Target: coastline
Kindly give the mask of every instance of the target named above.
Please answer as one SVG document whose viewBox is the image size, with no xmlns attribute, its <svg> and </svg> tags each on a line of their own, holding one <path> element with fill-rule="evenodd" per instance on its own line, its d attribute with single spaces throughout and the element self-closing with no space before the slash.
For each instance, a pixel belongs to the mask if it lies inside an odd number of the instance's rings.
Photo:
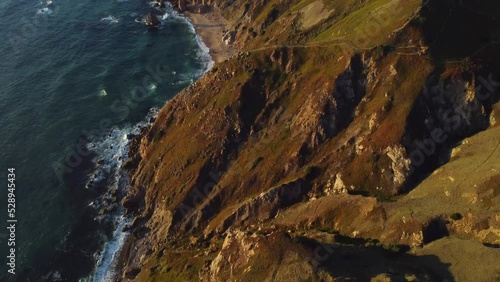
<svg viewBox="0 0 500 282">
<path fill-rule="evenodd" d="M 346 113 L 356 116 L 386 112 L 385 105 L 403 107 L 411 122 L 415 112 L 442 111 L 442 104 L 421 97 L 428 79 L 440 65 L 429 61 L 427 56 L 417 59 L 400 59 L 404 54 L 378 49 L 346 55 L 341 48 L 315 48 L 303 52 L 292 48 L 277 48 L 259 53 L 242 54 L 223 63 L 230 55 L 224 52 L 224 23 L 211 18 L 213 12 L 206 14 L 183 13 L 183 22 L 190 21 L 189 35 L 199 43 L 203 40 L 203 63 L 208 54 L 218 66 L 167 104 L 150 130 L 134 138 L 141 146 L 130 149 L 131 155 L 139 155 L 132 165 L 134 181 L 123 207 L 134 216 L 132 225 L 125 228 L 129 234 L 119 254 L 120 273 L 116 273 L 116 281 L 195 281 L 217 281 L 267 279 L 285 280 L 298 274 L 313 280 L 335 280 L 338 273 L 350 279 L 379 279 L 404 277 L 409 279 L 451 280 L 465 275 L 455 269 L 466 267 L 471 262 L 449 259 L 449 249 L 463 250 L 465 244 L 477 257 L 487 257 L 486 266 L 494 264 L 494 243 L 484 242 L 489 239 L 464 236 L 467 231 L 454 227 L 471 204 L 457 199 L 463 206 L 431 210 L 421 207 L 419 219 L 402 226 L 399 216 L 412 216 L 411 206 L 420 206 L 423 202 L 399 202 L 379 200 L 378 189 L 388 193 L 389 197 L 398 196 L 398 181 L 391 175 L 382 174 L 395 166 L 391 153 L 393 143 L 404 162 L 407 142 L 405 130 L 420 126 L 407 121 L 397 126 L 399 134 L 388 143 L 387 138 L 370 139 L 377 147 L 367 149 L 368 154 L 375 156 L 365 168 L 356 162 L 366 162 L 366 158 L 353 156 L 358 148 L 354 141 L 368 127 L 362 118 L 337 122 Z M 403 99 L 385 99 L 379 94 L 388 89 L 371 75 L 393 73 L 395 66 L 404 71 L 410 70 L 417 64 L 426 70 L 393 77 L 405 81 L 411 74 L 412 82 L 407 87 L 416 98 L 408 103 L 403 90 Z M 332 177 L 340 179 L 340 173 L 358 169 L 365 175 L 379 168 L 382 175 L 359 190 L 362 195 L 331 192 Z M 312 116 L 313 127 L 304 128 L 301 123 L 290 122 L 284 111 L 303 115 L 302 105 L 319 105 L 319 115 Z M 365 133 L 384 136 L 399 117 L 399 112 L 389 119 L 375 120 L 376 128 Z M 344 128 L 348 137 L 335 131 L 319 142 L 308 135 L 325 131 L 321 123 L 325 115 L 330 126 Z M 326 244 L 335 249 L 337 255 L 327 254 L 322 263 L 317 262 L 317 249 Z M 499 276 L 495 269 L 487 267 L 474 273 L 464 272 L 467 280 L 479 273 L 492 278 Z M 461 84 L 476 83 L 466 77 L 473 71 L 460 67 L 453 70 L 463 77 Z M 366 206 L 374 212 L 349 219 L 351 211 L 359 210 L 359 206 Z M 357 264 L 345 263 L 345 256 L 366 257 L 367 251 L 370 258 Z M 290 159 L 290 165 L 274 168 L 275 161 L 284 157 Z M 306 137 L 298 148 L 295 136 L 286 131 L 295 131 Z M 426 193 L 434 187 L 432 183 L 422 191 L 425 197 L 434 197 L 441 191 Z M 312 201 L 319 198 L 327 206 L 320 211 Z M 345 100 L 345 89 L 357 97 L 351 102 Z M 488 176 L 477 180 L 477 187 L 492 180 Z M 386 148 L 388 157 L 378 162 L 379 153 Z M 453 72 L 449 77 L 439 77 L 439 82 L 454 79 L 457 74 Z M 357 185 L 364 181 L 355 174 L 350 180 Z M 467 170 L 471 165 L 447 167 L 443 168 Z M 242 175 L 240 167 L 250 167 L 252 172 Z M 439 204 L 446 201 L 445 195 L 429 204 Z M 337 206 L 346 206 L 345 213 L 337 213 Z M 346 76 L 351 82 L 338 90 Z M 325 71 L 325 66 L 341 66 L 331 71 Z M 381 99 L 372 101 L 363 99 L 374 95 Z M 279 144 L 265 143 L 281 137 Z M 233 132 L 234 124 L 246 126 Z M 224 142 L 235 137 L 236 145 Z M 192 140 L 197 140 L 189 149 L 185 147 Z M 303 95 L 303 90 L 320 95 Z M 431 129 L 420 132 L 425 138 Z M 389 228 L 377 229 L 381 222 Z M 288 20 L 295 20 L 297 15 L 291 14 Z M 332 151 L 336 153 L 321 155 L 324 151 Z M 477 114 L 487 122 L 488 116 Z M 407 138 L 418 140 L 419 134 Z M 460 97 L 460 91 L 449 95 Z M 479 196 L 482 190 L 471 191 Z M 351 227 L 357 221 L 360 228 Z M 415 236 L 400 236 L 401 232 Z M 371 268 L 362 270 L 367 263 Z M 335 19 L 327 22 L 336 25 Z"/>
<path fill-rule="evenodd" d="M 189 18 L 194 27 L 196 32 L 201 38 L 204 44 L 208 47 L 210 56 L 216 64 L 224 61 L 231 57 L 235 53 L 235 49 L 230 45 L 226 45 L 223 41 L 224 31 L 228 25 L 226 21 L 217 11 L 211 10 L 204 13 L 200 13 L 184 12 L 185 16 Z"/>
<path fill-rule="evenodd" d="M 223 17 L 217 11 L 211 10 L 204 13 L 194 13 L 186 11 L 183 13 L 194 27 L 196 34 L 200 37 L 202 42 L 209 50 L 209 54 L 216 65 L 228 59 L 236 53 L 236 49 L 232 45 L 227 45 L 223 42 L 223 38 L 227 23 Z M 122 244 L 115 256 L 115 261 L 111 266 L 112 270 L 111 281 L 120 281 L 127 280 L 129 273 L 125 271 L 129 262 L 129 257 L 134 248 L 134 234 L 131 232 L 124 236 Z M 128 159 L 132 159 L 138 152 L 138 148 L 134 146 L 129 147 Z M 135 137 L 134 140 L 139 143 L 144 136 L 145 131 Z M 137 167 L 131 167 L 128 174 L 132 174 Z M 132 221 L 138 218 L 137 214 L 131 216 Z M 133 273 L 135 269 L 130 270 Z"/>
</svg>

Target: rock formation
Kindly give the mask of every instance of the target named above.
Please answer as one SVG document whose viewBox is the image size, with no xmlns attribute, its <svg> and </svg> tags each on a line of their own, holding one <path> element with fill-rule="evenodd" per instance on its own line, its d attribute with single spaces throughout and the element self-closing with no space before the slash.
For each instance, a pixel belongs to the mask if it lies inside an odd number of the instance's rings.
<svg viewBox="0 0 500 282">
<path fill-rule="evenodd" d="M 329 1 L 271 1 L 215 0 L 208 3 L 226 15 L 231 32 L 223 38 L 243 52 L 218 65 L 167 103 L 152 125 L 134 140 L 126 167 L 131 170 L 131 188 L 122 205 L 137 218 L 132 225 L 123 271 L 126 281 L 324 281 L 343 280 L 372 281 L 496 281 L 500 271 L 492 266 L 499 262 L 500 226 L 499 145 L 500 53 L 497 45 L 484 45 L 482 33 L 498 31 L 499 10 L 495 2 L 453 1 L 394 1 L 383 6 L 371 1 Z M 176 1 L 180 10 L 187 10 L 187 1 Z"/>
<path fill-rule="evenodd" d="M 156 14 L 152 12 L 151 12 L 147 15 L 145 24 L 151 29 L 156 29 L 159 27 L 161 23 L 158 18 Z"/>
</svg>

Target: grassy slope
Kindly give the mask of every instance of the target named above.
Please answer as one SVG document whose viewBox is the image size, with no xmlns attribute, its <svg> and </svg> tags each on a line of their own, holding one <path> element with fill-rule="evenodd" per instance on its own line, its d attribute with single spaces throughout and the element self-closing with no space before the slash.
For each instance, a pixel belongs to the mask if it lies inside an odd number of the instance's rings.
<svg viewBox="0 0 500 282">
<path fill-rule="evenodd" d="M 302 222 L 315 222 L 320 230 L 331 230 L 351 236 L 355 230 L 362 233 L 356 236 L 377 238 L 388 243 L 401 241 L 401 233 L 395 234 L 379 228 L 380 224 L 388 227 L 395 223 L 399 225 L 400 230 L 408 232 L 416 231 L 410 226 L 406 227 L 400 219 L 405 218 L 414 226 L 425 223 L 432 219 L 441 217 L 448 218 L 447 226 L 451 233 L 451 237 L 442 239 L 415 250 L 416 255 L 435 255 L 443 262 L 451 265 L 449 270 L 458 281 L 495 281 L 500 274 L 500 268 L 495 266 L 500 254 L 497 249 L 479 243 L 499 244 L 500 224 L 499 220 L 500 204 L 500 153 L 499 146 L 500 126 L 497 124 L 487 130 L 467 139 L 455 149 L 454 158 L 426 179 L 411 192 L 392 203 L 379 203 L 379 206 L 362 197 L 333 196 L 330 200 L 326 197 L 291 209 L 277 219 L 278 224 L 293 226 Z M 460 219 L 454 218 L 454 214 L 460 214 Z M 471 268 L 470 263 L 478 265 Z M 353 209 L 360 213 L 352 213 Z M 500 106 L 496 106 L 497 113 Z"/>
</svg>

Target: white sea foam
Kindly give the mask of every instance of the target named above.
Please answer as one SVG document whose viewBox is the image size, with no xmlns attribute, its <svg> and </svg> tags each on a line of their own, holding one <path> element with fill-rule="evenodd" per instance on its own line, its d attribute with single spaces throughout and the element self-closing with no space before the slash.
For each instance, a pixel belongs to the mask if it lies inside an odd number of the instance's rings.
<svg viewBox="0 0 500 282">
<path fill-rule="evenodd" d="M 103 18 L 101 18 L 102 23 L 103 22 L 106 22 L 112 24 L 118 23 L 119 21 L 120 20 L 115 17 L 111 15 L 108 16 Z"/>
<path fill-rule="evenodd" d="M 119 276 L 116 270 L 117 257 L 129 233 L 122 231 L 125 225 L 129 223 L 129 220 L 123 217 L 121 217 L 118 224 L 116 229 L 113 234 L 113 238 L 108 242 L 106 244 L 104 250 L 99 259 L 97 264 L 97 268 L 91 281 L 96 282 L 102 282 L 113 281 L 113 278 Z"/>
<path fill-rule="evenodd" d="M 206 72 L 210 70 L 215 64 L 210 54 L 210 50 L 199 35 L 197 34 L 194 26 L 188 18 L 180 14 L 169 5 L 171 4 L 167 4 L 167 12 L 160 17 L 162 20 L 162 25 L 167 25 L 170 21 L 175 20 L 180 20 L 184 22 L 189 26 L 189 30 L 194 37 L 195 35 L 195 39 L 198 45 L 197 55 L 199 60 L 203 65 L 202 69 L 194 75 L 193 79 L 202 76 Z"/>
<path fill-rule="evenodd" d="M 141 128 L 147 125 L 147 122 L 158 114 L 158 109 L 152 109 L 148 115 L 145 122 L 140 123 L 135 126 L 128 126 L 120 129 L 116 128 L 105 138 L 97 142 L 92 142 L 90 146 L 103 159 L 101 163 L 96 165 L 96 172 L 90 177 L 95 181 L 101 181 L 106 178 L 112 177 L 112 184 L 110 189 L 119 189 L 122 191 L 128 187 L 127 178 L 120 168 L 127 156 L 128 144 L 127 134 L 139 134 Z M 103 251 L 99 254 L 95 270 L 92 276 L 81 281 L 105 282 L 110 281 L 120 275 L 116 271 L 117 257 L 129 233 L 123 231 L 123 227 L 128 223 L 128 219 L 123 216 L 124 212 L 122 208 L 120 208 L 115 218 L 115 228 L 112 239 L 107 242 Z M 202 64 L 204 68 L 197 73 L 185 74 L 178 74 L 174 71 L 172 74 L 178 76 L 179 80 L 172 84 L 192 84 L 194 80 L 213 67 L 215 63 L 210 56 L 209 49 L 197 34 L 193 25 L 186 17 L 180 15 L 170 8 L 161 18 L 164 24 L 168 24 L 169 20 L 180 19 L 186 22 L 189 26 L 192 33 L 195 37 L 199 47 L 197 56 Z M 154 91 L 157 86 L 153 84 L 149 87 L 149 91 Z M 104 19 L 111 21 L 115 18 L 110 16 Z"/>
<path fill-rule="evenodd" d="M 54 11 L 47 7 L 43 7 L 45 8 L 38 9 L 37 12 L 38 15 L 51 15 L 53 12 Z"/>
<path fill-rule="evenodd" d="M 105 89 L 101 89 L 99 92 L 98 96 L 103 97 L 108 95 L 107 91 Z"/>
<path fill-rule="evenodd" d="M 179 18 L 183 19 L 188 25 L 192 34 L 195 36 L 197 44 L 199 45 L 198 56 L 200 60 L 204 65 L 204 68 L 197 74 L 200 76 L 211 69 L 215 64 L 210 54 L 210 50 L 207 46 L 203 41 L 201 37 L 196 33 L 196 30 L 194 26 L 189 19 L 183 16 L 179 16 Z"/>
<path fill-rule="evenodd" d="M 148 87 L 147 89 L 152 92 L 157 89 L 157 85 L 153 83 L 151 83 Z"/>
<path fill-rule="evenodd" d="M 117 190 L 125 193 L 129 186 L 128 181 L 128 176 L 121 168 L 127 156 L 129 141 L 128 135 L 133 134 L 135 135 L 140 133 L 141 129 L 148 125 L 150 120 L 158 115 L 158 108 L 152 108 L 144 121 L 134 126 L 129 125 L 122 128 L 113 128 L 109 134 L 89 143 L 88 148 L 97 153 L 101 160 L 96 160 L 96 169 L 90 176 L 91 181 L 98 182 L 108 179 L 108 190 Z M 113 218 L 114 229 L 112 238 L 106 243 L 102 252 L 97 255 L 97 261 L 94 273 L 89 277 L 83 279 L 80 281 L 104 282 L 111 281 L 117 274 L 115 272 L 117 260 L 116 259 L 129 233 L 123 231 L 124 226 L 129 223 L 129 219 L 125 217 L 123 208 L 119 207 Z M 94 201 L 91 205 L 97 208 L 99 204 Z"/>
</svg>

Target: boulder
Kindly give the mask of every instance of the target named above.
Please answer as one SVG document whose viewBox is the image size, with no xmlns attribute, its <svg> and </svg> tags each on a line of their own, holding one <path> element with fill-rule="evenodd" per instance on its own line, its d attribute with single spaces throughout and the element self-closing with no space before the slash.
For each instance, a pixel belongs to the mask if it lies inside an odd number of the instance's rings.
<svg viewBox="0 0 500 282">
<path fill-rule="evenodd" d="M 151 29 L 155 29 L 159 27 L 161 23 L 156 16 L 157 15 L 151 12 L 147 15 L 146 20 L 146 25 Z"/>
</svg>

